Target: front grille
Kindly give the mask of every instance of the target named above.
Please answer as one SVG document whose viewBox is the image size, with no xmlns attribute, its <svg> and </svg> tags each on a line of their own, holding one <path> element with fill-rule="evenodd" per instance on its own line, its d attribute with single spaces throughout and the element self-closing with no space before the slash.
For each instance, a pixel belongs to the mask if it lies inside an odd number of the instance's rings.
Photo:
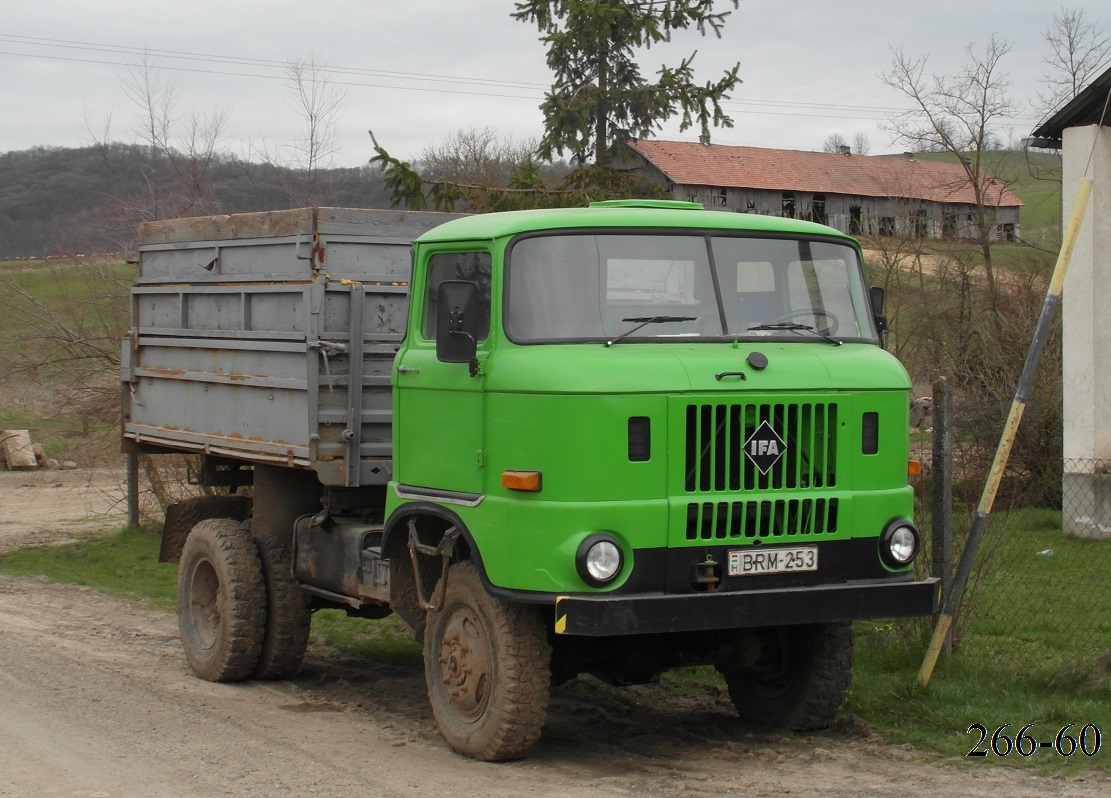
<svg viewBox="0 0 1111 798">
<path fill-rule="evenodd" d="M 690 404 L 686 411 L 685 491 L 703 493 L 720 492 L 816 489 L 827 489 L 836 486 L 837 405 L 833 403 L 775 403 L 753 404 L 737 403 L 733 404 Z M 780 458 L 763 473 L 745 454 L 744 445 L 765 421 L 786 445 Z"/>
<path fill-rule="evenodd" d="M 719 502 L 692 502 L 687 505 L 686 538 L 690 540 L 734 539 L 761 539 L 819 535 L 837 532 L 838 499 L 791 499 Z"/>
</svg>

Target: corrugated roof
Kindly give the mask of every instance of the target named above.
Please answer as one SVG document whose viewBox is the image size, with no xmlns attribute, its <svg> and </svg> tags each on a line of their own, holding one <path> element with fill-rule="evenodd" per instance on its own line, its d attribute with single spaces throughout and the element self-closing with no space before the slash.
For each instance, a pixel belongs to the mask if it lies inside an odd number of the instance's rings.
<svg viewBox="0 0 1111 798">
<path fill-rule="evenodd" d="M 975 196 L 961 165 L 897 157 L 850 155 L 669 141 L 628 139 L 624 143 L 663 172 L 674 184 L 836 194 L 870 197 L 899 197 L 946 203 L 975 204 Z M 994 182 L 987 202 L 1002 207 L 1020 207 L 1024 203 L 1000 183 Z"/>
<path fill-rule="evenodd" d="M 1107 116 L 1109 95 L 1111 95 L 1111 67 L 1098 76 L 1075 97 L 1052 115 L 1035 129 L 1032 135 L 1056 146 L 1061 147 L 1063 130 L 1067 128 L 1094 125 L 1110 125 L 1111 121 Z"/>
</svg>

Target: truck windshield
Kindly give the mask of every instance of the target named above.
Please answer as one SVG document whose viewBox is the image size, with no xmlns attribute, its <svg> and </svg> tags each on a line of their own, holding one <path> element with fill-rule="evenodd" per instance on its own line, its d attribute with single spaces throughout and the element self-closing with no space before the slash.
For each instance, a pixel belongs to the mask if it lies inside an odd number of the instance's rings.
<svg viewBox="0 0 1111 798">
<path fill-rule="evenodd" d="M 511 339 L 520 342 L 591 342 L 769 338 L 804 341 L 820 340 L 814 333 L 840 341 L 876 341 L 857 253 L 852 246 L 824 239 L 765 238 L 697 232 L 681 233 L 562 233 L 524 237 L 513 244 L 507 258 L 506 330 Z M 667 322 L 644 323 L 657 318 Z"/>
</svg>

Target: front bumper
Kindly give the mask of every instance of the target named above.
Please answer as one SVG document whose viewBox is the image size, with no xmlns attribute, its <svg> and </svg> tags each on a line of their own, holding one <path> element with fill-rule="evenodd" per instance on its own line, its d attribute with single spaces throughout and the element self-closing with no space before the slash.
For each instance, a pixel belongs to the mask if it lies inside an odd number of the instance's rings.
<svg viewBox="0 0 1111 798">
<path fill-rule="evenodd" d="M 775 589 L 684 594 L 594 595 L 560 596 L 555 603 L 555 631 L 560 634 L 596 637 L 677 632 L 707 631 L 725 629 L 921 616 L 935 613 L 938 606 L 938 578 L 930 578 L 915 582 L 893 582 L 889 580 Z"/>
</svg>

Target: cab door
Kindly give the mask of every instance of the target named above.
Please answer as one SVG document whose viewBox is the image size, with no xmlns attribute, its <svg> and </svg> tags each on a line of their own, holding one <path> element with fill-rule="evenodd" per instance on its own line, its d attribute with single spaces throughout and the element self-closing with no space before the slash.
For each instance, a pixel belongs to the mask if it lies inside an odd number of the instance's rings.
<svg viewBox="0 0 1111 798">
<path fill-rule="evenodd" d="M 437 358 L 436 343 L 439 286 L 446 281 L 471 281 L 477 285 L 479 332 L 476 336 L 478 359 L 483 361 L 488 351 L 491 301 L 491 255 L 487 250 L 437 252 L 429 257 L 423 280 L 413 287 L 421 292 L 419 304 L 414 296 L 413 312 L 406 340 L 394 363 L 394 480 L 408 487 L 475 494 L 483 493 L 484 428 L 485 424 L 484 378 L 481 368 L 474 377 L 468 364 L 442 362 Z"/>
</svg>

